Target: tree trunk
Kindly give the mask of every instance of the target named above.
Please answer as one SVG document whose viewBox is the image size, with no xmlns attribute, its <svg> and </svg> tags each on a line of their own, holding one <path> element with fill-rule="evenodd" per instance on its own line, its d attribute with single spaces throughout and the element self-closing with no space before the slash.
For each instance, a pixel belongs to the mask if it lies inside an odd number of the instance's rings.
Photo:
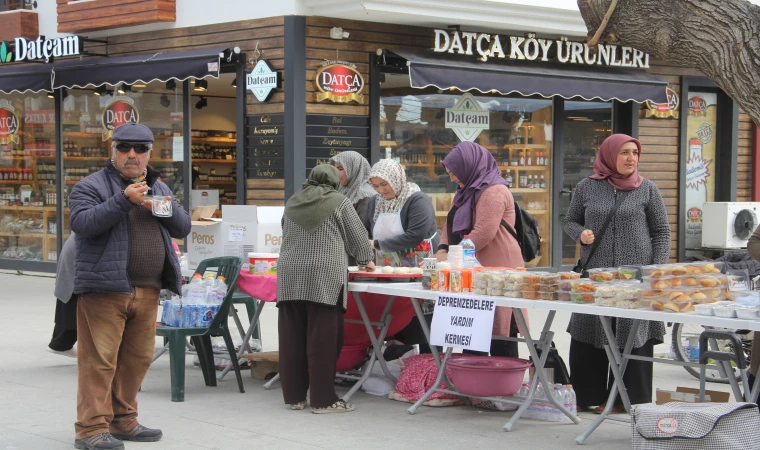
<svg viewBox="0 0 760 450">
<path fill-rule="evenodd" d="M 649 53 L 666 62 L 699 70 L 714 82 L 739 104 L 759 127 L 760 125 L 760 7 L 743 0 L 619 0 L 617 5 L 602 35 L 602 40 L 614 41 Z M 611 0 L 578 0 L 579 9 L 591 36 L 595 33 L 609 7 Z"/>
</svg>

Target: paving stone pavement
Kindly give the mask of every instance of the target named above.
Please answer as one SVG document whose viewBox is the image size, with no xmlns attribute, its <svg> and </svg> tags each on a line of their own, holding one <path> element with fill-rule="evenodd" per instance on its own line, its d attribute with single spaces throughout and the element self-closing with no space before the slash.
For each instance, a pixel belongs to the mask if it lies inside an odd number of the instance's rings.
<svg viewBox="0 0 760 450">
<path fill-rule="evenodd" d="M 170 401 L 169 358 L 166 354 L 154 363 L 147 375 L 139 399 L 141 424 L 162 429 L 165 437 L 158 443 L 125 443 L 128 449 L 174 450 L 185 449 L 357 449 L 522 448 L 554 450 L 576 448 L 574 440 L 596 416 L 583 413 L 581 425 L 547 423 L 528 420 L 519 421 L 513 433 L 501 430 L 511 414 L 479 410 L 469 407 L 423 408 L 414 415 L 406 414 L 407 405 L 359 392 L 352 400 L 358 409 L 350 414 L 315 415 L 305 411 L 292 411 L 283 406 L 280 389 L 264 390 L 261 381 L 251 379 L 248 372 L 244 372 L 245 394 L 239 394 L 233 373 L 229 375 L 216 387 L 205 387 L 201 373 L 188 357 L 185 402 L 174 403 Z M 0 308 L 0 417 L 0 450 L 47 450 L 72 449 L 76 416 L 76 360 L 46 352 L 46 347 L 52 332 L 54 315 L 53 278 L 0 274 Z M 609 422 L 600 427 L 583 447 L 601 449 L 630 448 L 630 424 Z M 680 367 L 655 365 L 655 386 L 667 389 L 680 385 L 696 387 L 699 382 Z M 262 317 L 264 350 L 277 350 L 277 317 L 275 307 L 266 307 Z M 564 331 L 569 315 L 557 314 L 554 328 L 557 346 L 566 359 L 569 339 Z M 536 326 L 541 324 L 545 315 L 531 313 L 531 322 Z M 723 384 L 711 387 L 727 391 Z M 527 350 L 522 347 L 521 356 L 527 356 Z M 667 352 L 667 345 L 656 350 Z"/>
</svg>

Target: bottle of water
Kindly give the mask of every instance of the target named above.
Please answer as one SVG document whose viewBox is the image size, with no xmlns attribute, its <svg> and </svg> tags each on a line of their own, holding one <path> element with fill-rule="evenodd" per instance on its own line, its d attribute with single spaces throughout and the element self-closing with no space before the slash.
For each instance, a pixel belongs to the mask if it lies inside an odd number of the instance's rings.
<svg viewBox="0 0 760 450">
<path fill-rule="evenodd" d="M 198 323 L 198 308 L 204 295 L 205 297 L 205 287 L 203 277 L 199 274 L 195 274 L 192 279 L 189 285 L 186 297 L 182 302 L 181 317 L 181 327 L 196 327 Z"/>
<path fill-rule="evenodd" d="M 565 390 L 564 389 L 565 395 L 565 402 L 566 408 L 572 412 L 572 413 L 577 414 L 577 404 L 576 395 L 571 384 L 569 384 L 564 386 Z"/>
<path fill-rule="evenodd" d="M 476 251 L 474 243 L 471 240 L 469 234 L 466 234 L 460 244 L 463 249 L 463 268 L 472 268 L 477 266 L 478 262 L 476 258 Z"/>
<path fill-rule="evenodd" d="M 526 398 L 528 394 L 529 390 L 529 384 L 525 383 L 524 383 L 518 391 L 516 395 L 519 397 Z"/>
</svg>

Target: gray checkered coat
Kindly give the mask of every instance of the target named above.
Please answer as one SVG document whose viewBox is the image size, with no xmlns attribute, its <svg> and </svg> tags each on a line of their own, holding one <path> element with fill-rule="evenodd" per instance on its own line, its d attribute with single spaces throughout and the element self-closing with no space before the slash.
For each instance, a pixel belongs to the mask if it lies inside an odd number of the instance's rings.
<svg viewBox="0 0 760 450">
<path fill-rule="evenodd" d="M 671 247 L 671 232 L 666 209 L 660 193 L 654 182 L 645 178 L 643 182 L 637 189 L 632 190 L 621 204 L 603 237 L 587 268 L 609 268 L 627 265 L 667 264 Z M 595 180 L 587 178 L 578 183 L 564 222 L 564 230 L 574 241 L 579 242 L 582 231 L 588 228 L 598 235 L 607 216 L 616 202 L 618 193 L 606 180 Z M 574 313 L 567 330 L 575 340 L 603 349 L 606 339 L 598 316 Z M 643 321 L 640 325 L 633 347 L 638 349 L 651 339 L 661 341 L 665 333 L 663 322 Z M 619 348 L 624 348 L 633 320 L 617 318 L 616 323 L 616 333 Z M 587 260 L 592 245 L 583 245 L 581 253 L 582 262 Z"/>
<path fill-rule="evenodd" d="M 277 302 L 292 301 L 307 301 L 336 306 L 342 290 L 342 304 L 344 311 L 347 303 L 347 291 L 345 287 L 348 281 L 347 263 L 348 255 L 354 256 L 359 263 L 365 264 L 373 259 L 373 252 L 370 246 L 366 230 L 349 199 L 345 199 L 326 221 L 314 232 L 310 233 L 284 215 L 282 220 L 283 238 L 278 264 L 277 291 Z"/>
</svg>

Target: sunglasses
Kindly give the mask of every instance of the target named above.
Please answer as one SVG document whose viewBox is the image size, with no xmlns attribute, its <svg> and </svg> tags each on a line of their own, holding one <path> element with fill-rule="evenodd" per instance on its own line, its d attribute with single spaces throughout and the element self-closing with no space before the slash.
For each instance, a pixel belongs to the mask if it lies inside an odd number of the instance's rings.
<svg viewBox="0 0 760 450">
<path fill-rule="evenodd" d="M 126 153 L 133 149 L 136 153 L 140 154 L 144 154 L 150 150 L 150 146 L 145 144 L 120 143 L 116 145 L 116 148 L 119 152 Z"/>
</svg>

